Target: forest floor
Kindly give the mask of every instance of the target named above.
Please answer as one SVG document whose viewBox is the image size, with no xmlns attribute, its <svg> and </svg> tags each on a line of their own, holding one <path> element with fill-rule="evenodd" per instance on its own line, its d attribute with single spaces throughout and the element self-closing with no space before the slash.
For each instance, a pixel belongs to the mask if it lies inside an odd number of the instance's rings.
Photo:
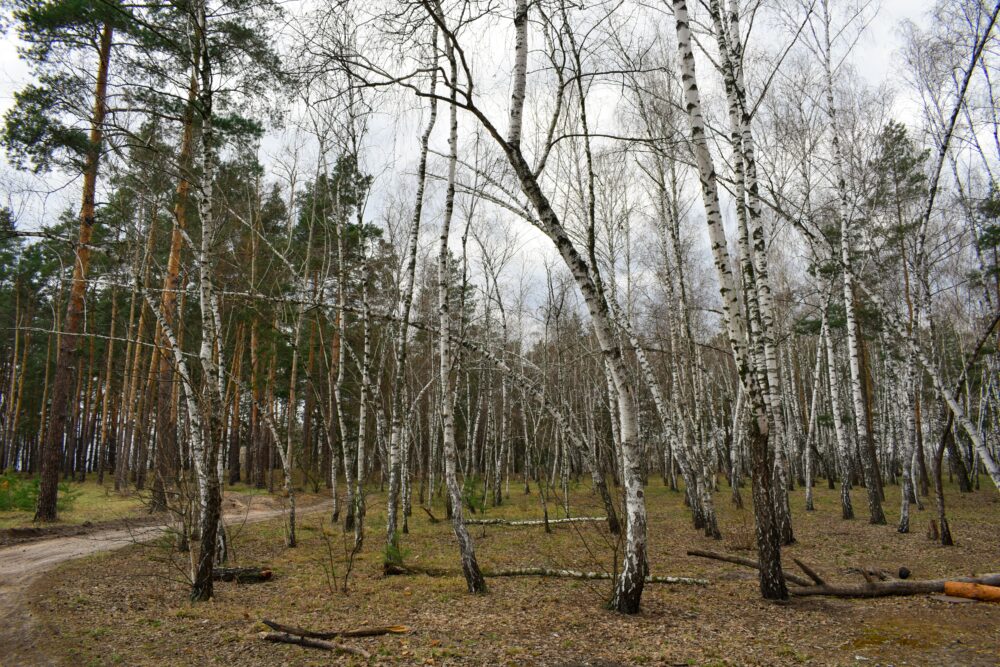
<svg viewBox="0 0 1000 667">
<path fill-rule="evenodd" d="M 13 527 L 0 529 L 0 575 L 0 665 L 59 664 L 63 661 L 55 654 L 47 653 L 38 646 L 47 639 L 39 630 L 37 614 L 24 606 L 31 586 L 39 577 L 66 562 L 131 546 L 148 547 L 150 542 L 163 539 L 169 518 L 167 514 L 150 514 L 144 500 L 137 495 L 121 496 L 108 492 L 108 511 L 103 516 L 115 517 L 103 521 L 98 504 L 91 499 L 102 486 L 89 482 L 73 485 L 78 497 L 88 500 L 60 516 L 60 521 L 49 524 L 28 523 L 26 512 L 4 512 Z M 242 525 L 279 517 L 284 511 L 285 501 L 250 489 L 227 489 L 223 504 L 227 521 L 237 531 Z M 300 499 L 303 515 L 309 515 L 328 507 L 328 499 L 309 494 Z"/>
<path fill-rule="evenodd" d="M 406 565 L 449 571 L 448 576 L 381 576 L 385 522 L 384 495 L 372 492 L 367 498 L 366 539 L 343 588 L 352 537 L 331 526 L 326 512 L 306 514 L 299 523 L 299 548 L 284 547 L 285 524 L 275 519 L 233 531 L 235 565 L 268 565 L 275 573 L 273 581 L 252 585 L 218 583 L 211 603 L 189 604 L 185 577 L 190 555 L 172 553 L 165 543 L 157 542 L 73 560 L 36 578 L 17 599 L 17 612 L 31 615 L 19 643 L 32 649 L 10 664 L 0 650 L 0 664 L 145 665 L 315 665 L 359 659 L 259 640 L 262 618 L 318 630 L 401 624 L 411 628 L 407 634 L 345 641 L 369 651 L 377 664 L 570 665 L 1000 665 L 1000 604 L 955 604 L 924 596 L 858 600 L 797 597 L 783 604 L 760 600 L 755 573 L 747 568 L 686 556 L 686 549 L 702 548 L 752 557 L 752 512 L 733 508 L 726 487 L 716 496 L 724 539 L 712 540 L 693 530 L 681 496 L 654 480 L 647 488 L 651 574 L 705 577 L 709 586 L 647 584 L 640 615 L 624 616 L 605 610 L 612 582 L 537 578 L 490 578 L 488 596 L 466 594 L 450 523 L 434 523 L 417 507 L 402 543 Z M 838 492 L 816 487 L 816 512 L 805 512 L 801 488 L 791 496 L 797 543 L 783 551 L 812 565 L 830 581 L 861 583 L 851 567 L 909 568 L 915 580 L 1000 571 L 1000 497 L 985 479 L 983 489 L 970 495 L 947 489 L 948 513 L 957 546 L 943 547 L 925 537 L 933 506 L 913 513 L 911 534 L 899 535 L 892 522 L 898 515 L 898 487 L 887 487 L 887 527 L 867 524 L 863 488 L 852 493 L 858 519 L 840 520 Z M 469 526 L 484 570 L 526 566 L 603 570 L 614 567 L 616 546 L 603 523 L 557 525 L 549 535 L 540 527 Z M 528 496 L 517 486 L 502 507 L 487 509 L 485 517 L 536 518 L 542 514 L 535 485 Z M 600 514 L 598 502 L 585 483 L 571 491 L 571 513 L 576 516 Z M 550 517 L 561 516 L 561 503 L 550 498 Z M 443 520 L 444 509 L 436 498 L 433 513 Z"/>
</svg>

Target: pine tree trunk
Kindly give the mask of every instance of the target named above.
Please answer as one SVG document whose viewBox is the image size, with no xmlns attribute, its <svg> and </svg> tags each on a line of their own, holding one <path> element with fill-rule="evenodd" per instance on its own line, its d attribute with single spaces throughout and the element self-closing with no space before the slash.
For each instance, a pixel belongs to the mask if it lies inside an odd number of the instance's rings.
<svg viewBox="0 0 1000 667">
<path fill-rule="evenodd" d="M 66 420 L 73 380 L 73 370 L 77 356 L 78 334 L 84 311 L 84 296 L 86 291 L 91 239 L 95 222 L 95 192 L 103 141 L 103 126 L 107 107 L 106 98 L 113 30 L 112 25 L 108 23 L 103 26 L 100 36 L 97 72 L 88 148 L 83 173 L 83 190 L 78 241 L 74 263 L 72 284 L 65 318 L 60 338 L 52 393 L 51 420 L 41 459 L 41 481 L 35 519 L 41 521 L 54 521 L 57 517 L 57 501 L 59 466 L 63 445 L 68 436 Z"/>
</svg>

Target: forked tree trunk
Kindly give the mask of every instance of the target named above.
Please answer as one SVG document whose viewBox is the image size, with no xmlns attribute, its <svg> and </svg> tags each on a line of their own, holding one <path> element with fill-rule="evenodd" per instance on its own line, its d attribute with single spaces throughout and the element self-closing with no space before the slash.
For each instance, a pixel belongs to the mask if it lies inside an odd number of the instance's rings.
<svg viewBox="0 0 1000 667">
<path fill-rule="evenodd" d="M 757 544 L 761 562 L 760 586 L 763 597 L 770 599 L 786 599 L 787 591 L 780 563 L 780 532 L 776 520 L 772 489 L 773 460 L 768 451 L 769 435 L 765 409 L 765 388 L 759 384 L 761 373 L 751 352 L 754 346 L 745 344 L 745 330 L 738 304 L 722 220 L 715 172 L 706 136 L 697 82 L 688 9 L 686 0 L 674 0 L 673 4 L 685 99 L 692 143 L 699 172 L 710 240 L 722 297 L 724 319 L 742 384 L 746 388 L 753 413 L 749 443 L 753 489 Z M 753 285 L 749 285 L 746 294 L 752 295 Z"/>
<path fill-rule="evenodd" d="M 752 340 L 757 339 L 755 365 L 764 396 L 771 431 L 769 437 L 775 454 L 774 485 L 775 508 L 783 545 L 794 542 L 788 498 L 787 466 L 786 457 L 788 439 L 782 406 L 775 331 L 776 326 L 770 286 L 766 241 L 761 220 L 761 211 L 756 174 L 756 163 L 750 116 L 743 77 L 743 49 L 740 35 L 738 2 L 732 1 L 728 30 L 722 19 L 722 10 L 718 0 L 712 0 L 710 7 L 718 43 L 728 104 L 731 144 L 733 149 L 737 199 L 737 212 L 740 224 L 739 244 L 744 275 L 744 289 Z"/>
</svg>

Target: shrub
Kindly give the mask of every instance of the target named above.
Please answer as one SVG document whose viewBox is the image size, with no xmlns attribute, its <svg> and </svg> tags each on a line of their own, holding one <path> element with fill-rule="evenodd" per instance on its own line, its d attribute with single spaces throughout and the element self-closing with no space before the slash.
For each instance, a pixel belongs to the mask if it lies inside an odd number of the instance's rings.
<svg viewBox="0 0 1000 667">
<path fill-rule="evenodd" d="M 40 481 L 39 477 L 29 478 L 24 478 L 12 473 L 6 473 L 0 476 L 0 511 L 19 511 L 34 512 L 36 508 L 40 486 Z M 67 483 L 60 483 L 57 503 L 57 508 L 59 512 L 69 510 L 82 491 L 73 488 Z"/>
<path fill-rule="evenodd" d="M 486 493 L 484 488 L 481 492 L 482 484 L 481 479 L 477 476 L 465 477 L 462 493 L 463 501 L 473 514 L 478 513 L 484 513 L 486 510 Z"/>
</svg>

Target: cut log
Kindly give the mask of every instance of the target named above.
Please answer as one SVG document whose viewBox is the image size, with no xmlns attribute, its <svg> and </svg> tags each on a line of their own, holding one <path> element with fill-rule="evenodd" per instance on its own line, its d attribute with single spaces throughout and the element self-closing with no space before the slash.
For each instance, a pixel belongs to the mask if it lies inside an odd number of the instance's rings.
<svg viewBox="0 0 1000 667">
<path fill-rule="evenodd" d="M 338 642 L 333 642 L 310 638 L 279 632 L 262 632 L 258 635 L 260 639 L 272 642 L 289 644 L 329 651 L 342 654 L 354 655 L 366 659 L 371 657 L 369 653 L 362 649 L 345 645 Z"/>
<path fill-rule="evenodd" d="M 789 592 L 795 596 L 824 596 L 854 598 L 866 598 L 894 596 L 917 595 L 935 593 L 944 593 L 946 583 L 981 584 L 988 586 L 1000 586 L 1000 574 L 989 574 L 979 577 L 918 581 L 898 581 L 876 582 L 857 585 L 841 585 L 809 586 L 798 588 L 791 588 Z"/>
<path fill-rule="evenodd" d="M 990 602 L 1000 602 L 1000 586 L 961 582 L 957 581 L 947 581 L 944 585 L 944 594 L 950 596 Z"/>
<path fill-rule="evenodd" d="M 699 550 L 688 550 L 686 555 L 701 557 L 744 566 L 759 570 L 760 566 L 758 562 L 750 559 L 707 551 Z M 785 579 L 797 585 L 806 587 L 813 586 L 814 582 L 785 570 L 784 575 Z"/>
<path fill-rule="evenodd" d="M 554 569 L 538 567 L 527 567 L 500 570 L 482 573 L 487 577 L 519 577 L 534 576 L 591 580 L 609 580 L 613 578 L 610 573 L 602 572 L 590 572 Z M 676 584 L 685 584 L 705 586 L 709 584 L 708 580 L 696 578 L 668 576 L 645 576 L 645 583 Z"/>
<path fill-rule="evenodd" d="M 234 581 L 238 583 L 256 583 L 268 581 L 272 578 L 273 574 L 271 570 L 254 567 L 246 567 L 244 568 L 214 568 L 212 572 L 213 580 L 229 582 Z"/>
<path fill-rule="evenodd" d="M 472 519 L 464 521 L 468 525 L 497 525 L 520 526 L 532 526 L 548 524 L 559 524 L 583 522 L 602 522 L 607 520 L 607 517 L 600 516 L 598 517 L 576 517 L 556 519 L 524 520 L 508 520 L 499 518 L 485 519 Z"/>
<path fill-rule="evenodd" d="M 400 625 L 372 627 L 349 630 L 319 631 L 314 631 L 278 623 L 264 618 L 263 623 L 277 632 L 307 638 L 325 640 L 341 637 L 367 637 L 391 634 L 404 634 L 409 632 L 409 627 Z"/>
</svg>

